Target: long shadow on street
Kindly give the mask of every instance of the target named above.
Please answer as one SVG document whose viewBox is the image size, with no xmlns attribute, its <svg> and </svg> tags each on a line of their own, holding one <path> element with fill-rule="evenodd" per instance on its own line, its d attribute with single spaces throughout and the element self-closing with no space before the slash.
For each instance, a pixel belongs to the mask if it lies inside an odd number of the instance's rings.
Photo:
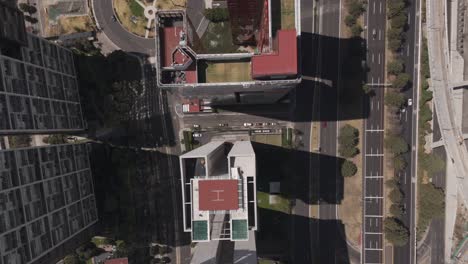
<svg viewBox="0 0 468 264">
<path fill-rule="evenodd" d="M 368 108 L 370 99 L 365 94 L 363 87 L 368 69 L 365 62 L 366 54 L 366 43 L 364 39 L 360 38 L 341 39 L 309 33 L 303 33 L 300 38 L 301 48 L 301 66 L 303 79 L 302 83 L 290 91 L 288 95 L 279 99 L 276 105 L 235 105 L 231 99 L 217 99 L 215 107 L 222 110 L 266 117 L 280 120 L 300 122 L 321 121 L 334 121 L 338 119 L 335 112 L 325 110 L 329 108 L 337 109 L 337 96 L 339 95 L 340 107 L 346 109 L 339 117 L 340 120 L 363 119 L 368 118 L 368 111 L 361 107 Z M 320 104 L 322 110 L 319 115 L 313 115 L 312 107 L 314 102 Z M 284 109 L 289 115 L 278 114 L 278 109 Z M 294 105 L 294 109 L 289 108 Z"/>
</svg>

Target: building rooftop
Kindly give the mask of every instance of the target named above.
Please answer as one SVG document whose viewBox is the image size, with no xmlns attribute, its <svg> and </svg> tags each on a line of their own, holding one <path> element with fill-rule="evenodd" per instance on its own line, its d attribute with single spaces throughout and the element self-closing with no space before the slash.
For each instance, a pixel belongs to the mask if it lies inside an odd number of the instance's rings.
<svg viewBox="0 0 468 264">
<path fill-rule="evenodd" d="M 298 74 L 297 49 L 297 42 L 296 29 L 290 30 L 278 30 L 276 38 L 276 49 L 273 53 L 257 55 L 252 58 L 252 78 L 259 78 L 277 76 L 289 76 Z"/>
<path fill-rule="evenodd" d="M 107 260 L 103 263 L 105 264 L 128 264 L 128 258 L 115 258 L 117 259 L 113 259 Z"/>
<path fill-rule="evenodd" d="M 239 206 L 238 180 L 200 180 L 198 192 L 199 192 L 199 210 L 237 210 Z"/>
</svg>

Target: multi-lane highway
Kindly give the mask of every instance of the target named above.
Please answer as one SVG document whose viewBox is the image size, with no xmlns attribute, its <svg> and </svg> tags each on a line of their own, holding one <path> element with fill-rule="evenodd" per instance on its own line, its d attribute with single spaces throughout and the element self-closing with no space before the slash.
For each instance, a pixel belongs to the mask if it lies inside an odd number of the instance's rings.
<svg viewBox="0 0 468 264">
<path fill-rule="evenodd" d="M 419 18 L 420 0 L 410 0 L 408 3 L 407 12 L 408 16 L 407 27 L 405 42 L 401 51 L 400 56 L 404 62 L 405 66 L 405 72 L 410 75 L 410 83 L 404 92 L 406 98 L 412 100 L 413 104 L 407 103 L 406 112 L 401 114 L 400 119 L 403 137 L 410 147 L 410 152 L 405 155 L 405 159 L 408 165 L 403 171 L 395 173 L 399 179 L 404 196 L 403 202 L 405 210 L 402 221 L 408 228 L 410 232 L 410 238 L 408 244 L 402 247 L 395 247 L 394 252 L 394 258 L 396 263 L 415 263 L 416 259 L 415 253 L 416 241 L 415 227 L 416 221 L 415 199 L 416 191 L 416 180 L 417 136 L 418 86 L 419 67 L 417 67 L 419 59 L 419 46 L 420 22 Z"/>
<path fill-rule="evenodd" d="M 385 0 L 371 0 L 368 4 L 365 20 L 366 29 L 365 33 L 367 50 L 367 63 L 369 70 L 367 76 L 367 82 L 374 89 L 375 94 L 364 101 L 364 107 L 367 117 L 364 122 L 363 153 L 363 204 L 362 263 L 383 263 L 383 208 L 384 202 L 383 183 L 383 163 L 384 113 L 385 61 L 385 52 L 386 4 Z"/>
</svg>

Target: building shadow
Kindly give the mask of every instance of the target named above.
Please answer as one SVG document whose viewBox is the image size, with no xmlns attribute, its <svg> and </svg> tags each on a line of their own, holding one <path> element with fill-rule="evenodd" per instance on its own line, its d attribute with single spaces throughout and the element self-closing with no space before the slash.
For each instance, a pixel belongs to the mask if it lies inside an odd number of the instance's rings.
<svg viewBox="0 0 468 264">
<path fill-rule="evenodd" d="M 345 225 L 339 220 L 323 220 L 296 215 L 292 215 L 284 212 L 263 208 L 258 208 L 259 225 L 259 229 L 257 233 L 257 253 L 259 257 L 279 261 L 284 261 L 281 263 L 350 263 L 350 254 L 346 240 Z"/>
<path fill-rule="evenodd" d="M 101 144 L 93 144 L 90 154 L 91 166 L 94 176 L 96 200 L 99 214 L 100 234 L 107 235 L 116 239 L 123 239 L 135 248 L 146 247 L 152 242 L 173 246 L 190 245 L 190 236 L 183 233 L 182 222 L 181 194 L 180 184 L 178 183 L 179 165 L 178 157 L 158 152 L 139 151 L 126 148 L 116 148 Z M 148 256 L 138 256 L 141 251 L 135 250 L 131 258 L 135 259 L 136 263 L 144 263 L 139 261 Z M 179 241 L 174 238 L 175 224 L 180 232 Z"/>
<path fill-rule="evenodd" d="M 344 193 L 344 182 L 343 177 L 339 172 L 344 159 L 336 157 L 299 150 L 284 148 L 272 145 L 252 142 L 253 147 L 256 154 L 257 170 L 257 190 L 269 193 L 269 182 L 281 182 L 281 194 L 292 200 L 300 200 L 307 204 L 318 204 L 319 202 L 330 204 L 340 204 L 343 199 Z"/>
<path fill-rule="evenodd" d="M 366 110 L 369 106 L 369 96 L 365 94 L 363 87 L 366 82 L 366 77 L 368 69 L 366 63 L 366 41 L 361 38 L 342 39 L 303 32 L 299 39 L 300 47 L 300 64 L 303 78 L 301 83 L 292 89 L 284 96 L 276 98 L 276 103 L 268 105 L 236 105 L 233 100 L 225 99 L 218 99 L 213 106 L 222 111 L 228 111 L 266 117 L 279 120 L 300 122 L 350 120 L 367 118 L 369 114 Z M 263 108 L 278 109 L 287 109 L 283 112 L 275 111 L 264 111 Z M 314 104 L 319 105 L 320 111 L 313 115 Z M 337 118 L 336 112 L 337 106 L 343 110 Z"/>
</svg>

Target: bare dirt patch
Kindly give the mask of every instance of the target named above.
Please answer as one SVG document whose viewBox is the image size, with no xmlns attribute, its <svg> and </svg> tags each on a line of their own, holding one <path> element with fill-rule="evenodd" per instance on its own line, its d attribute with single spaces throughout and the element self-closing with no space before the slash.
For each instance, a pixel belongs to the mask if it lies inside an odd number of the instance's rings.
<svg viewBox="0 0 468 264">
<path fill-rule="evenodd" d="M 94 24 L 89 16 L 85 15 L 87 16 L 83 16 L 67 17 L 63 16 L 58 19 L 58 23 L 60 27 L 60 30 L 61 34 L 68 34 L 75 33 L 79 32 L 92 31 L 94 27 Z"/>
</svg>

